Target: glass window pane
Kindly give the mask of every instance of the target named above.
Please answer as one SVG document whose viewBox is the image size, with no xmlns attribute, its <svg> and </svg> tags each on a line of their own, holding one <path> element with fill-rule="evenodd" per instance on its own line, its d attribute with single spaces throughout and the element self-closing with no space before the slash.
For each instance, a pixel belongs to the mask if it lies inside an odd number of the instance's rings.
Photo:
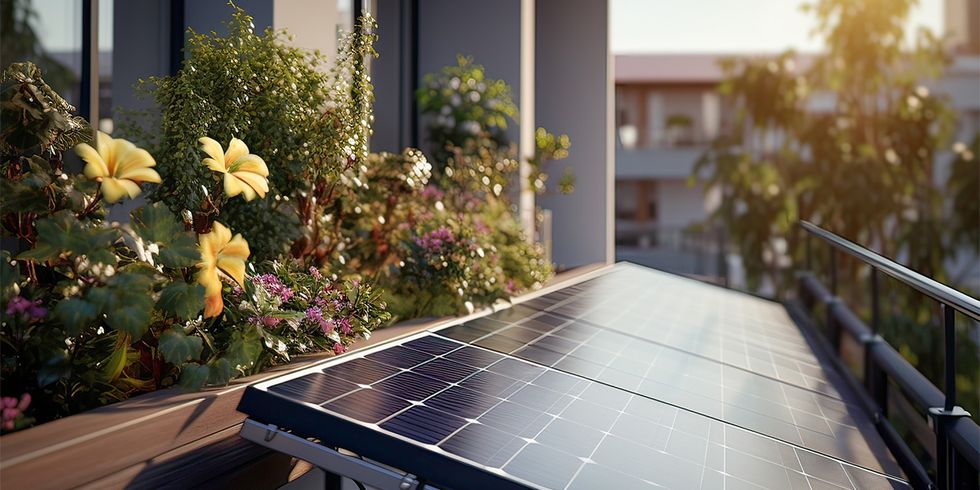
<svg viewBox="0 0 980 490">
<path fill-rule="evenodd" d="M 82 2 L 75 0 L 0 0 L 0 63 L 4 68 L 12 62 L 32 61 L 41 68 L 46 81 L 73 105 L 78 106 L 80 99 L 80 87 L 82 36 Z"/>
</svg>

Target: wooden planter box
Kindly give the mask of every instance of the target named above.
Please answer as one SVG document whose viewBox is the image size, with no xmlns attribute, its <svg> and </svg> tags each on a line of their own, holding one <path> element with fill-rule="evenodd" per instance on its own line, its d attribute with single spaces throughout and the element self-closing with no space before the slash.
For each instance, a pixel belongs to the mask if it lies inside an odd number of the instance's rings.
<svg viewBox="0 0 980 490">
<path fill-rule="evenodd" d="M 300 476 L 310 469 L 309 465 L 241 439 L 238 434 L 245 416 L 236 410 L 240 397 L 248 385 L 304 368 L 333 355 L 325 353 L 300 357 L 293 362 L 250 377 L 235 380 L 227 386 L 186 393 L 176 389 L 161 390 L 4 436 L 0 440 L 0 486 L 3 490 L 82 488 L 276 488 Z M 455 319 L 412 320 L 374 332 L 370 340 L 358 342 L 351 351 L 420 331 Z M 550 282 L 552 286 L 576 276 L 596 270 L 600 266 L 586 266 L 557 276 Z"/>
</svg>

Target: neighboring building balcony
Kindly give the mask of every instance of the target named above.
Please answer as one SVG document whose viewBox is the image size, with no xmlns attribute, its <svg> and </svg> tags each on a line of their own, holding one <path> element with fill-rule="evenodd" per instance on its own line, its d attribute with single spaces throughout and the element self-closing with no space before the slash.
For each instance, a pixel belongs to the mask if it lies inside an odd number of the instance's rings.
<svg viewBox="0 0 980 490">
<path fill-rule="evenodd" d="M 659 147 L 628 149 L 617 145 L 616 152 L 616 178 L 620 180 L 637 179 L 685 179 L 691 175 L 695 164 L 706 148 L 707 144 L 702 144 L 683 147 Z"/>
</svg>

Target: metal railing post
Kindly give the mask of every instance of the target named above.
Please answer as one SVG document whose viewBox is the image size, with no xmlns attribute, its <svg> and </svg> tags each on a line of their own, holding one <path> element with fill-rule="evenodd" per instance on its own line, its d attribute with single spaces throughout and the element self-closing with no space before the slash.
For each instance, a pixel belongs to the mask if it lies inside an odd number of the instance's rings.
<svg viewBox="0 0 980 490">
<path fill-rule="evenodd" d="M 831 247 L 829 250 L 829 271 L 830 291 L 832 295 L 837 296 L 838 289 L 837 270 L 837 256 L 835 248 Z"/>
<path fill-rule="evenodd" d="M 804 241 L 805 245 L 805 259 L 806 269 L 809 271 L 813 271 L 812 243 L 812 235 L 806 233 Z"/>
<path fill-rule="evenodd" d="M 880 292 L 879 273 L 876 267 L 870 266 L 871 321 L 871 337 L 863 339 L 864 351 L 864 364 L 865 384 L 882 416 L 887 415 L 888 408 L 887 397 L 887 379 L 885 373 L 878 367 L 873 358 L 873 350 L 875 345 L 884 340 L 879 333 L 880 325 Z"/>
<path fill-rule="evenodd" d="M 837 295 L 837 255 L 835 247 L 829 247 L 829 260 L 828 265 L 831 297 L 825 306 L 826 312 L 827 331 L 830 336 L 835 352 L 839 354 L 840 350 L 840 327 L 834 319 L 833 310 L 840 299 Z"/>
<path fill-rule="evenodd" d="M 936 471 L 938 487 L 943 490 L 952 489 L 957 481 L 955 477 L 955 471 L 959 458 L 955 448 L 950 444 L 949 431 L 951 426 L 957 418 L 970 416 L 969 412 L 956 405 L 956 388 L 955 377 L 956 373 L 955 354 L 955 309 L 941 302 L 940 307 L 942 324 L 944 335 L 944 407 L 930 407 L 929 412 L 936 435 Z"/>
</svg>

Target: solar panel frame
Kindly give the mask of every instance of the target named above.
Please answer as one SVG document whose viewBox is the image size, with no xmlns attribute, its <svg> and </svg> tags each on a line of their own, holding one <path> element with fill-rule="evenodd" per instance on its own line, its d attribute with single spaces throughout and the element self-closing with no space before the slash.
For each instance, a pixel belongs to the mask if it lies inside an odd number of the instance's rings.
<svg viewBox="0 0 980 490">
<path fill-rule="evenodd" d="M 448 353 L 433 342 L 418 344 L 419 348 L 409 353 L 403 344 L 446 331 L 483 316 L 488 312 L 480 313 L 442 323 L 425 331 L 392 340 L 361 351 L 331 359 L 302 370 L 249 387 L 243 397 L 238 409 L 258 421 L 289 421 L 287 428 L 298 434 L 326 441 L 332 446 L 341 447 L 373 460 L 389 463 L 428 479 L 425 483 L 450 488 L 536 488 L 530 481 L 518 481 L 499 470 L 477 466 L 471 461 L 425 443 L 424 435 L 414 440 L 390 431 L 382 432 L 377 424 L 358 420 L 325 409 L 308 401 L 292 398 L 278 385 L 342 364 L 348 369 L 364 374 L 381 383 L 393 378 L 377 378 L 376 365 L 365 369 L 364 359 L 384 359 L 393 363 L 412 364 L 391 353 L 400 351 L 416 361 L 423 359 L 416 352 L 424 351 L 431 356 Z M 438 378 L 439 373 L 446 377 L 439 382 L 451 383 L 461 380 L 458 361 L 490 368 L 482 373 L 502 371 L 518 380 L 525 376 L 518 372 L 525 362 L 505 355 L 491 354 L 491 350 L 464 347 L 448 355 L 429 361 L 439 368 L 425 374 Z M 538 314 L 533 308 L 543 306 L 540 297 L 558 290 L 558 296 L 570 296 L 569 282 L 544 289 L 521 300 L 532 308 L 524 306 L 507 310 L 503 317 L 519 318 Z M 514 340 L 518 342 L 534 332 L 567 324 L 575 319 L 545 318 L 539 320 L 540 325 L 521 326 L 529 332 L 517 331 Z M 614 477 L 627 481 L 630 477 L 621 473 L 610 473 L 603 467 L 591 468 L 598 465 L 585 465 L 590 473 L 589 478 L 602 478 L 604 482 Z M 573 286 L 615 270 L 608 268 L 582 276 L 572 282 Z M 404 406 L 408 409 L 398 415 L 423 410 L 427 406 Z M 404 375 L 407 371 L 382 370 L 392 376 Z M 523 403 L 545 403 L 530 395 Z M 492 386 L 503 394 L 510 386 Z M 332 378 L 346 383 L 345 388 L 356 386 L 341 378 Z M 520 390 L 515 390 L 507 396 L 520 396 Z M 573 475 L 572 484 L 580 485 L 577 476 Z M 491 318 L 476 321 L 498 323 Z M 381 422 L 381 428 L 390 423 L 392 419 Z M 327 390 L 321 392 L 328 395 L 336 390 Z M 588 383 L 598 383 L 583 376 Z M 537 385 L 524 385 L 523 389 Z M 449 368 L 457 366 L 456 372 Z M 465 388 L 465 382 L 458 387 Z"/>
<path fill-rule="evenodd" d="M 400 468 L 426 479 L 424 483 L 435 487 L 456 488 L 485 488 L 518 489 L 534 488 L 509 478 L 505 475 L 475 466 L 471 462 L 447 452 L 437 451 L 405 436 L 376 430 L 374 424 L 368 424 L 322 408 L 318 405 L 290 398 L 270 390 L 273 386 L 314 373 L 326 368 L 350 361 L 348 356 L 341 356 L 324 362 L 247 388 L 237 409 L 258 422 L 280 424 L 284 421 L 289 421 L 288 425 L 279 426 L 304 437 L 327 441 L 330 447 L 337 447 L 346 449 L 371 460 L 387 462 L 409 462 Z M 390 344 L 386 342 L 357 353 L 358 357 L 387 349 Z M 400 340 L 409 340 L 426 336 L 428 332 L 421 332 Z"/>
</svg>

